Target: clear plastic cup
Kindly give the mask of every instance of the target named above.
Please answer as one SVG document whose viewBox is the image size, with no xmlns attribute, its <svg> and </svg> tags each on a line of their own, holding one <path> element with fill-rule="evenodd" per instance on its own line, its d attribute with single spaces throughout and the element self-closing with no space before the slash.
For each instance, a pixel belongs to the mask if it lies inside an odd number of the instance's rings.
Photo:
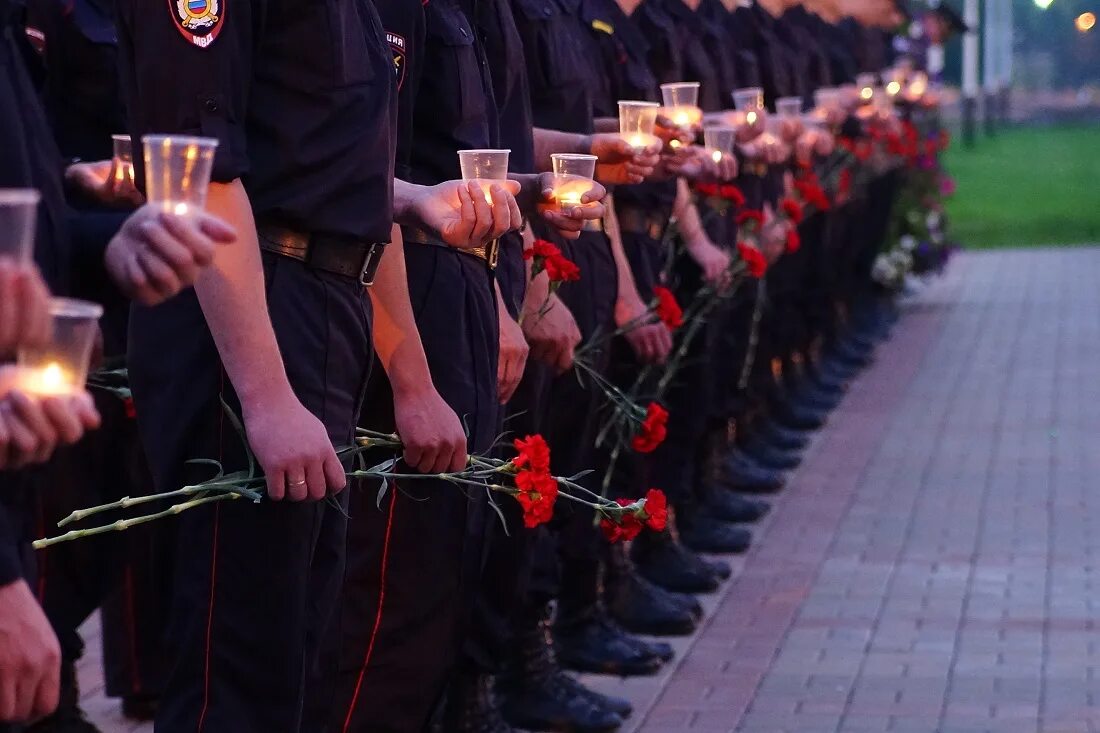
<svg viewBox="0 0 1100 733">
<path fill-rule="evenodd" d="M 50 340 L 45 346 L 34 348 L 24 348 L 19 351 L 17 357 L 20 368 L 20 387 L 29 393 L 46 396 L 72 394 L 84 389 L 86 382 L 99 319 L 103 312 L 102 307 L 92 302 L 66 298 L 56 298 L 51 301 L 52 333 Z"/>
<path fill-rule="evenodd" d="M 803 99 L 800 97 L 786 97 L 777 99 L 776 104 L 776 111 L 780 118 L 789 119 L 795 119 L 799 117 L 803 110 Z"/>
<path fill-rule="evenodd" d="M 764 110 L 764 92 L 762 88 L 758 87 L 752 87 L 735 90 L 732 95 L 735 109 L 744 112 L 760 112 Z"/>
<path fill-rule="evenodd" d="M 703 133 L 705 147 L 709 150 L 712 160 L 719 162 L 725 156 L 733 154 L 736 137 L 736 129 L 728 126 L 709 126 L 704 128 Z"/>
<path fill-rule="evenodd" d="M 618 101 L 620 133 L 633 148 L 640 149 L 648 147 L 658 140 L 654 134 L 656 119 L 660 109 L 660 105 L 653 102 L 637 101 Z"/>
<path fill-rule="evenodd" d="M 814 93 L 814 101 L 816 110 L 823 110 L 827 112 L 836 110 L 840 107 L 841 99 L 841 92 L 838 88 L 832 87 L 825 87 L 817 89 Z"/>
<path fill-rule="evenodd" d="M 594 176 L 597 157 L 592 155 L 563 153 L 556 153 L 551 155 L 554 178 L 554 195 L 559 204 L 560 208 L 567 209 L 581 205 L 581 199 L 592 187 L 591 182 Z"/>
<path fill-rule="evenodd" d="M 699 82 L 679 82 L 662 84 L 661 89 L 665 114 L 672 123 L 680 127 L 688 127 L 698 124 L 702 119 L 702 111 L 698 106 Z"/>
<path fill-rule="evenodd" d="M 147 135 L 142 138 L 144 151 L 146 196 L 148 202 L 158 205 L 166 211 L 182 216 L 204 210 L 214 157 L 219 141 L 211 138 L 165 135 Z"/>
<path fill-rule="evenodd" d="M 0 189 L 0 257 L 5 257 L 20 263 L 29 263 L 32 259 L 37 219 L 37 207 L 40 200 L 40 193 L 34 189 Z"/>
<path fill-rule="evenodd" d="M 475 149 L 473 150 L 459 150 L 458 153 L 462 178 L 466 181 L 479 181 L 487 202 L 492 203 L 490 189 L 493 184 L 507 180 L 510 149 Z"/>
<path fill-rule="evenodd" d="M 135 174 L 134 169 L 131 136 L 123 134 L 112 135 L 113 149 L 112 173 L 116 186 L 135 186 Z"/>
</svg>

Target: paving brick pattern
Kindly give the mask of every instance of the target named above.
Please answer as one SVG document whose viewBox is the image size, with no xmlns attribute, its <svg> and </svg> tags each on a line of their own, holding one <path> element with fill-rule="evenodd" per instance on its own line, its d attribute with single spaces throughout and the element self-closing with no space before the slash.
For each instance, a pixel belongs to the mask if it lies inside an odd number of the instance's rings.
<svg viewBox="0 0 1100 733">
<path fill-rule="evenodd" d="M 963 255 L 945 275 L 906 305 L 906 316 L 820 436 L 758 533 L 752 552 L 735 562 L 735 576 L 720 593 L 705 599 L 708 621 L 694 638 L 675 641 L 679 659 L 658 677 L 641 680 L 590 680 L 602 690 L 630 696 L 638 708 L 627 733 L 887 733 L 1071 733 L 1100 730 L 1100 641 L 1093 628 L 1100 502 L 1094 479 L 1100 466 L 1100 282 L 1100 248 Z M 81 667 L 86 703 L 106 733 L 149 730 L 125 725 L 98 691 L 95 654 Z"/>
</svg>

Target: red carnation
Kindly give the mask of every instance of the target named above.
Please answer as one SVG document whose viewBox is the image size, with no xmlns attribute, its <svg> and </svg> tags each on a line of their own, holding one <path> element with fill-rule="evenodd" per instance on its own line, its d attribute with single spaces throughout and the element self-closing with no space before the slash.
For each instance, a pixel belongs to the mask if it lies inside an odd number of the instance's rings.
<svg viewBox="0 0 1100 733">
<path fill-rule="evenodd" d="M 649 489 L 646 494 L 644 507 L 645 521 L 647 526 L 653 531 L 660 532 L 664 530 L 667 524 L 668 514 L 667 498 L 663 492 L 657 489 Z"/>
<path fill-rule="evenodd" d="M 865 162 L 872 156 L 872 149 L 870 143 L 865 140 L 860 140 L 855 146 L 853 152 L 854 155 L 859 162 Z"/>
<path fill-rule="evenodd" d="M 647 408 L 647 414 L 639 428 L 639 432 L 632 438 L 632 448 L 639 453 L 651 453 L 664 442 L 667 435 L 668 412 L 657 403 L 651 403 Z"/>
<path fill-rule="evenodd" d="M 804 212 L 803 208 L 799 202 L 791 198 L 784 198 L 780 203 L 780 208 L 789 219 L 796 225 L 802 222 L 804 217 Z"/>
<path fill-rule="evenodd" d="M 525 260 L 530 260 L 540 258 L 544 259 L 556 256 L 561 256 L 560 250 L 555 244 L 544 239 L 536 239 L 531 249 L 525 251 L 523 256 Z"/>
<path fill-rule="evenodd" d="M 519 491 L 516 498 L 523 510 L 523 518 L 525 527 L 534 528 L 549 521 L 552 517 L 558 493 L 557 481 L 548 474 L 531 471 L 521 471 L 516 477 L 515 482 Z"/>
<path fill-rule="evenodd" d="M 668 328 L 674 330 L 683 325 L 683 312 L 671 291 L 663 286 L 654 286 L 653 292 L 657 300 L 655 312 L 660 321 L 664 323 Z"/>
<path fill-rule="evenodd" d="M 743 226 L 750 222 L 755 222 L 758 228 L 764 227 L 765 219 L 763 212 L 759 210 L 750 210 L 752 209 L 740 212 L 735 220 L 738 227 Z"/>
<path fill-rule="evenodd" d="M 600 527 L 604 535 L 609 542 L 614 543 L 621 541 L 628 541 L 636 538 L 643 528 L 643 524 L 634 512 L 622 512 L 616 520 L 604 516 L 600 522 Z M 617 499 L 616 501 L 620 506 L 625 507 L 632 505 L 634 501 L 627 499 Z"/>
<path fill-rule="evenodd" d="M 719 188 L 718 195 L 723 198 L 728 200 L 734 206 L 739 207 L 745 205 L 746 199 L 742 191 L 736 186 L 731 184 L 723 185 Z"/>
<path fill-rule="evenodd" d="M 695 187 L 697 192 L 705 196 L 716 197 L 720 195 L 718 184 L 712 183 L 697 183 Z"/>
<path fill-rule="evenodd" d="M 547 443 L 541 435 L 528 436 L 522 440 L 518 439 L 514 440 L 513 445 L 519 454 L 511 461 L 516 468 L 526 468 L 533 472 L 548 474 L 550 470 L 550 451 Z"/>
<path fill-rule="evenodd" d="M 531 249 L 526 250 L 523 255 L 525 260 L 533 260 L 532 274 L 536 275 L 545 270 L 551 283 L 558 283 L 570 281 L 576 281 L 580 279 L 580 270 L 578 266 L 564 256 L 556 245 L 544 239 L 536 239 Z"/>
<path fill-rule="evenodd" d="M 746 264 L 747 270 L 752 277 L 759 278 L 763 277 L 767 269 L 767 262 L 762 252 L 754 246 L 745 242 L 739 242 L 737 247 L 740 257 Z"/>
<path fill-rule="evenodd" d="M 794 226 L 787 229 L 786 242 L 786 252 L 792 254 L 798 252 L 801 247 L 801 239 L 798 231 Z"/>
</svg>

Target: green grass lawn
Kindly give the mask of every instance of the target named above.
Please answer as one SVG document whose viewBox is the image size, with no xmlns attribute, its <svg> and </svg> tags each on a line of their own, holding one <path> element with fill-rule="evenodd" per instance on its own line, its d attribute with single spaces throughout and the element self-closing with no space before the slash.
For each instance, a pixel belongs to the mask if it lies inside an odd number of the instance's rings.
<svg viewBox="0 0 1100 733">
<path fill-rule="evenodd" d="M 1099 125 L 1088 127 L 1032 128 L 1003 131 L 993 138 L 980 137 L 974 149 L 965 149 L 956 138 L 947 155 L 946 166 L 957 182 L 957 193 L 948 206 L 955 238 L 966 248 L 981 248 L 1059 244 L 1100 243 L 1100 129 Z"/>
</svg>

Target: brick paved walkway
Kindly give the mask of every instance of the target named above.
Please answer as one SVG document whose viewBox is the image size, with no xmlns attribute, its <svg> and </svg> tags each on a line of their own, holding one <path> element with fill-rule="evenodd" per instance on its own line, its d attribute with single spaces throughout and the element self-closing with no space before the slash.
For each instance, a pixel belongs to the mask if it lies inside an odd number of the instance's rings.
<svg viewBox="0 0 1100 733">
<path fill-rule="evenodd" d="M 1100 517 L 1100 492 L 1092 490 L 1100 459 L 1089 438 L 1100 435 L 1100 248 L 966 255 L 907 307 L 907 315 L 820 436 L 757 536 L 757 543 L 722 592 L 705 600 L 709 618 L 696 638 L 677 641 L 678 660 L 660 677 L 642 680 L 591 680 L 602 689 L 631 696 L 640 709 L 626 730 L 647 733 L 718 732 L 968 733 L 981 731 L 1065 733 L 1100 730 L 1100 640 L 1093 640 L 1093 596 L 1100 537 L 1092 517 Z M 97 696 L 94 657 L 82 669 L 89 706 L 102 721 L 115 707 Z M 104 726 L 105 733 L 133 729 L 118 723 Z"/>
</svg>

